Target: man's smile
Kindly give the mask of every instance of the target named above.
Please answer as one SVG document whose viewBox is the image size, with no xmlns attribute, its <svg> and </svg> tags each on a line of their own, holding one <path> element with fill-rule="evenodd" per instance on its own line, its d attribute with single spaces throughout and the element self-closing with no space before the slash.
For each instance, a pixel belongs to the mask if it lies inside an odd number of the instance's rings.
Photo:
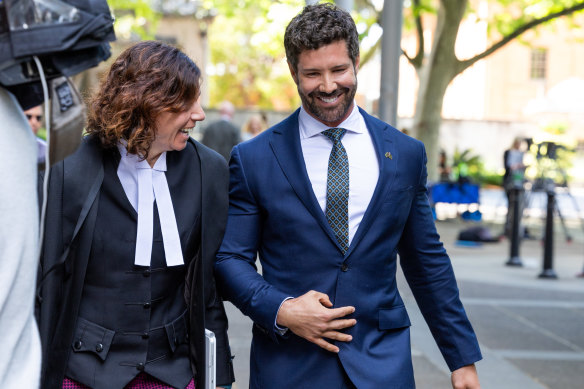
<svg viewBox="0 0 584 389">
<path fill-rule="evenodd" d="M 332 104 L 336 103 L 345 92 L 345 90 L 338 89 L 331 93 L 329 93 L 315 92 L 311 93 L 312 97 L 317 99 L 325 103 L 326 104 Z"/>
</svg>

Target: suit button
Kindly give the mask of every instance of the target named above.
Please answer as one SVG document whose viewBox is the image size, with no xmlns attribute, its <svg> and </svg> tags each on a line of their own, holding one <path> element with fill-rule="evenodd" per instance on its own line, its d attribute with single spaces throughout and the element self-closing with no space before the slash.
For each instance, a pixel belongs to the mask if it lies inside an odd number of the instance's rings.
<svg viewBox="0 0 584 389">
<path fill-rule="evenodd" d="M 341 271 L 346 272 L 348 269 L 349 268 L 347 264 L 345 263 L 343 263 L 341 267 Z"/>
<path fill-rule="evenodd" d="M 151 270 L 149 269 L 145 270 L 144 269 L 143 276 L 145 277 L 149 277 L 151 274 Z"/>
<path fill-rule="evenodd" d="M 103 351 L 103 345 L 100 343 L 96 344 L 96 345 L 95 349 L 98 353 Z"/>
<path fill-rule="evenodd" d="M 80 350 L 83 344 L 81 340 L 77 340 L 74 344 L 74 347 L 76 350 Z"/>
<path fill-rule="evenodd" d="M 147 339 L 149 338 L 149 334 L 146 332 L 141 335 L 142 339 Z"/>
<path fill-rule="evenodd" d="M 147 302 L 143 304 L 143 308 L 146 309 L 150 309 L 151 305 L 151 303 L 149 302 Z"/>
<path fill-rule="evenodd" d="M 144 363 L 140 363 L 136 366 L 137 370 L 142 371 L 144 371 L 145 368 Z"/>
</svg>

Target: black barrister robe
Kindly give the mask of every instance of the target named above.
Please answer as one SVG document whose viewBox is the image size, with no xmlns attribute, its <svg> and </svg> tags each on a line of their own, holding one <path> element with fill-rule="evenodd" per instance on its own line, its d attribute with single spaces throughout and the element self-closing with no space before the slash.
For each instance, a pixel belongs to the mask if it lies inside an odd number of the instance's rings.
<svg viewBox="0 0 584 389">
<path fill-rule="evenodd" d="M 39 287 L 36 313 L 43 347 L 43 362 L 41 384 L 42 389 L 61 388 L 70 353 L 93 235 L 99 200 L 99 190 L 104 177 L 103 152 L 95 138 L 86 137 L 76 153 L 54 166 L 50 172 L 45 231 L 39 274 Z M 204 328 L 214 331 L 217 341 L 217 385 L 230 385 L 234 380 L 227 334 L 227 319 L 221 299 L 216 291 L 213 269 L 215 255 L 223 237 L 228 207 L 228 170 L 224 159 L 208 148 L 190 139 L 186 147 L 195 147 L 200 160 L 202 194 L 200 253 L 193 246 L 189 251 L 191 258 L 185 285 L 185 293 L 188 304 L 190 324 L 189 333 L 191 364 L 197 388 L 203 388 L 205 380 L 205 347 Z"/>
</svg>

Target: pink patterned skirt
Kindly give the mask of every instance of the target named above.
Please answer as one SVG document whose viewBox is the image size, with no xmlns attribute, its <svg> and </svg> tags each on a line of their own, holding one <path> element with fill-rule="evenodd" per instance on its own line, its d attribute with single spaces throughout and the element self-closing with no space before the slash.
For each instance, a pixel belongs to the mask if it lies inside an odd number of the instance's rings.
<svg viewBox="0 0 584 389">
<path fill-rule="evenodd" d="M 169 386 L 153 377 L 145 373 L 141 373 L 133 379 L 124 389 L 173 389 L 173 387 Z M 63 382 L 62 389 L 92 389 L 87 386 L 65 377 Z M 185 389 L 195 389 L 194 379 L 190 381 L 190 382 Z"/>
</svg>

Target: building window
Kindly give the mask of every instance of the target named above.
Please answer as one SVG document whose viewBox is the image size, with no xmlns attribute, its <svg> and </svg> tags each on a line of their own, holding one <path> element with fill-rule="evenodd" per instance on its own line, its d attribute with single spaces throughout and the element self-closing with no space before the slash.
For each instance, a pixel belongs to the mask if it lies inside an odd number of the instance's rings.
<svg viewBox="0 0 584 389">
<path fill-rule="evenodd" d="M 531 50 L 531 79 L 536 80 L 541 80 L 546 78 L 547 62 L 547 49 L 543 48 L 536 48 Z"/>
</svg>

